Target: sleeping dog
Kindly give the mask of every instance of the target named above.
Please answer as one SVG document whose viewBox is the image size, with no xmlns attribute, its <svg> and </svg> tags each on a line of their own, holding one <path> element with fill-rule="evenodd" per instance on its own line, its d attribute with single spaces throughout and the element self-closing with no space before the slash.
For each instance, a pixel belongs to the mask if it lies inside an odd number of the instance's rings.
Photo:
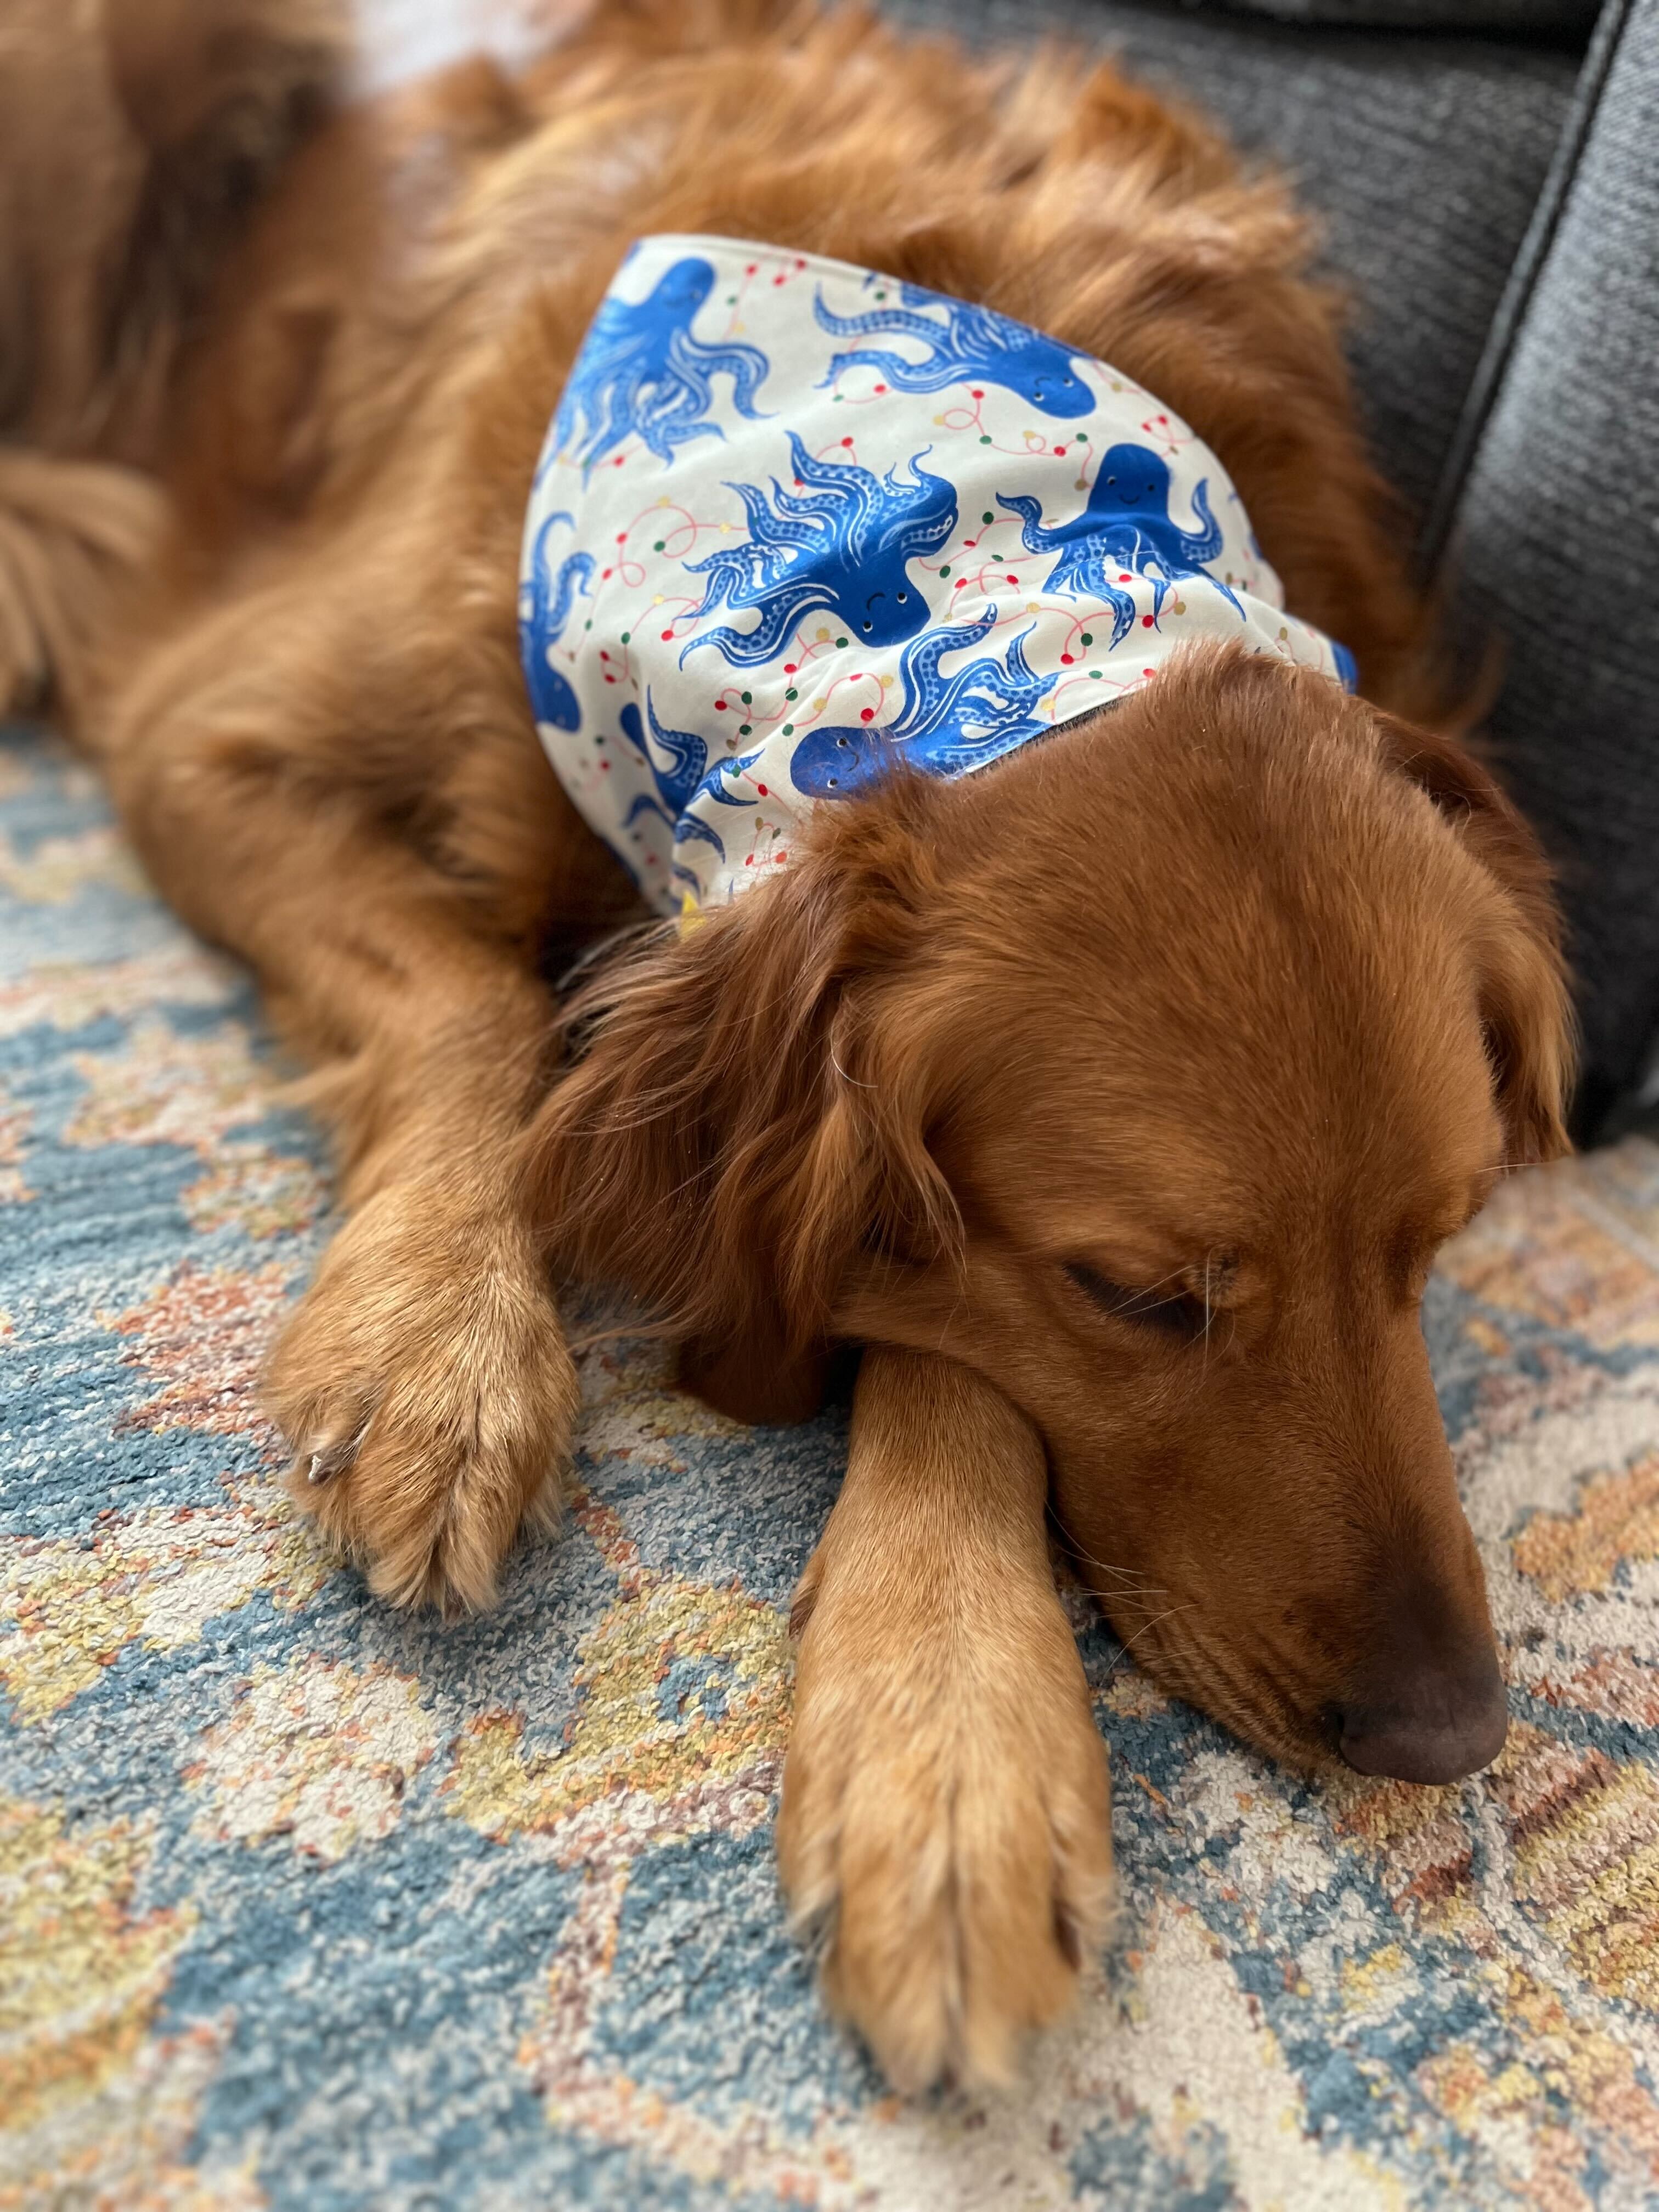
<svg viewBox="0 0 1659 2212">
<path fill-rule="evenodd" d="M 744 1418 L 791 1419 L 817 1405 L 833 1347 L 862 1344 L 847 1484 L 797 1596 L 798 1693 L 778 1841 L 793 1905 L 823 1932 L 827 1985 L 899 2085 L 1006 2075 L 1022 2032 L 1064 2008 L 1109 1900 L 1107 1770 L 1046 1540 L 1050 1511 L 1117 1629 L 1158 1679 L 1285 1760 L 1443 1782 L 1496 1755 L 1505 1711 L 1479 1563 L 1459 1504 L 1416 1313 L 1431 1257 L 1512 1166 L 1560 1152 L 1569 1021 L 1547 873 L 1524 825 L 1442 721 L 1426 611 L 1405 580 L 1397 522 L 1363 452 L 1329 300 L 1307 277 L 1308 236 L 1276 184 L 1247 179 L 1206 126 L 1074 56 L 988 66 L 852 14 L 782 13 L 763 0 L 617 0 L 517 77 L 479 62 L 332 122 L 285 164 L 169 374 L 149 461 L 164 468 L 171 537 L 109 618 L 87 732 L 155 880 L 198 930 L 252 963 L 338 1142 L 346 1219 L 274 1353 L 269 1399 L 295 1449 L 292 1496 L 395 1602 L 481 1607 L 520 1527 L 550 1517 L 577 1393 L 550 1275 L 624 1290 L 678 1338 L 687 1383 Z M 586 948 L 574 998 L 546 982 Z"/>
</svg>

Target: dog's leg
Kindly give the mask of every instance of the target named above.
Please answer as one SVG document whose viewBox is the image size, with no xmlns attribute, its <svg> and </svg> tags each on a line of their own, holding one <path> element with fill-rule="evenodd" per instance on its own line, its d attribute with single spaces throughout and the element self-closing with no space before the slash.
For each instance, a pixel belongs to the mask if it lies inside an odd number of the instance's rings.
<svg viewBox="0 0 1659 2212">
<path fill-rule="evenodd" d="M 473 940 L 417 881 L 418 863 L 343 840 L 312 882 L 311 944 L 280 988 L 306 996 L 305 1024 L 336 1021 L 351 1035 L 350 1057 L 324 1066 L 314 1097 L 356 1142 L 342 1193 L 351 1211 L 269 1363 L 267 1400 L 297 1454 L 289 1485 L 296 1503 L 367 1562 L 373 1587 L 396 1601 L 473 1609 L 491 1601 L 498 1566 L 523 1522 L 551 1523 L 577 1396 L 574 1372 L 548 1287 L 541 1250 L 515 1202 L 508 1148 L 514 1129 L 540 1093 L 550 1010 L 539 986 L 514 960 Z M 337 907 L 338 871 L 354 887 Z M 276 962 L 259 963 L 274 985 Z"/>
<path fill-rule="evenodd" d="M 210 636 L 206 652 L 162 653 L 129 696 L 106 738 L 106 758 L 127 821 L 163 890 L 198 930 L 252 962 L 278 1022 L 317 1066 L 311 1097 L 338 1139 L 347 1218 L 271 1358 L 266 1395 L 296 1454 L 289 1484 L 298 1504 L 366 1562 L 374 1589 L 398 1601 L 471 1608 L 489 1601 L 498 1566 L 522 1522 L 551 1513 L 577 1391 L 538 1244 L 514 1194 L 511 1140 L 543 1089 L 551 1012 L 525 942 L 507 928 L 511 888 L 465 884 L 428 861 L 352 790 L 324 782 L 317 749 L 302 757 L 295 729 L 320 726 L 311 668 L 295 655 L 277 677 L 258 659 L 258 623 Z M 502 731 L 496 749 L 526 786 L 516 811 L 529 824 L 549 775 L 532 741 Z M 342 763 L 368 748 L 373 726 L 334 726 L 333 753 Z M 557 817 L 547 823 L 543 853 L 557 844 Z M 406 702 L 411 727 L 421 727 L 418 696 Z"/>
<path fill-rule="evenodd" d="M 777 1838 L 785 1882 L 800 1922 L 823 1932 L 825 1985 L 832 2002 L 861 2031 L 896 2087 L 917 2090 L 945 2075 L 968 2085 L 1006 2080 L 1022 2032 L 1056 2017 L 1073 1998 L 1082 1959 L 1101 1934 L 1111 1881 L 1108 1770 L 1071 1629 L 1056 1592 L 1045 1536 L 1046 1468 L 1041 1443 L 1021 1414 L 970 1371 L 933 1356 L 872 1347 L 859 1378 L 848 1478 L 795 1601 L 799 1643 L 795 1716 Z"/>
</svg>

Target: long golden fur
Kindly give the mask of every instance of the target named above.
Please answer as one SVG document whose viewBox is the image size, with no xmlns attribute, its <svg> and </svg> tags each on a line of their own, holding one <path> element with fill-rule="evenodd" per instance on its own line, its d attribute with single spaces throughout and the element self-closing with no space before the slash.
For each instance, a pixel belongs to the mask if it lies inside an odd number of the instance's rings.
<svg viewBox="0 0 1659 2212">
<path fill-rule="evenodd" d="M 82 708 L 88 660 L 123 585 L 155 556 L 167 519 L 153 477 L 164 443 L 170 380 L 209 284 L 267 179 L 325 107 L 344 53 L 338 0 L 100 0 L 72 8 L 58 0 L 9 0 L 0 19 L 0 711 L 56 698 L 71 717 Z"/>
<path fill-rule="evenodd" d="M 720 1404 L 769 1419 L 814 1405 L 830 1346 L 865 1341 L 848 1485 L 802 1584 L 797 1713 L 778 1841 L 796 1906 L 826 1929 L 828 1986 L 899 2083 L 1006 2074 L 1020 2031 L 1065 2005 L 1110 1890 L 1105 1761 L 1048 1559 L 1048 1508 L 1114 1620 L 1157 1675 L 1280 1756 L 1451 1772 L 1495 1749 L 1492 1638 L 1415 1317 L 1428 1260 L 1509 1165 L 1560 1151 L 1569 1031 L 1553 915 L 1536 848 L 1492 781 L 1454 739 L 1433 733 L 1429 626 L 1357 430 L 1332 301 L 1309 280 L 1310 236 L 1278 184 L 1247 177 L 1205 125 L 1060 52 L 1014 71 L 842 15 L 738 0 L 618 0 L 516 80 L 478 62 L 334 123 L 290 161 L 227 270 L 207 328 L 173 361 L 144 460 L 164 473 L 173 520 L 165 559 L 128 592 L 88 730 L 139 849 L 182 914 L 253 963 L 338 1140 L 346 1220 L 276 1352 L 269 1390 L 296 1453 L 292 1494 L 395 1601 L 483 1606 L 520 1526 L 550 1514 L 576 1395 L 547 1269 L 629 1290 L 681 1337 L 687 1376 Z M 955 786 L 903 780 L 821 816 L 789 869 L 685 937 L 640 933 L 561 1016 L 543 976 L 635 913 L 628 885 L 562 793 L 536 742 L 515 655 L 517 545 L 534 456 L 586 323 L 629 240 L 650 230 L 715 230 L 834 254 L 997 306 L 1110 360 L 1192 421 L 1223 457 L 1295 609 L 1355 648 L 1364 698 L 1277 665 L 1199 653 L 1121 706 Z"/>
</svg>

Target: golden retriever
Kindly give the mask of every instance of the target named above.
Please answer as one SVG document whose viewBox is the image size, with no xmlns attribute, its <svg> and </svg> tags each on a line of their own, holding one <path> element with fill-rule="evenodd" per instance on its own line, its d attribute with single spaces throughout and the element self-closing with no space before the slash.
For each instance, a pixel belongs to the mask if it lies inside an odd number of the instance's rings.
<svg viewBox="0 0 1659 2212">
<path fill-rule="evenodd" d="M 823 1929 L 828 1987 L 899 2085 L 1006 2075 L 1022 2031 L 1064 2007 L 1110 1893 L 1106 1763 L 1048 1559 L 1048 1509 L 1115 1626 L 1156 1677 L 1284 1759 L 1440 1781 L 1485 1763 L 1504 1739 L 1504 1686 L 1417 1318 L 1426 1268 L 1508 1167 L 1560 1152 L 1570 1024 L 1547 875 L 1524 826 L 1436 713 L 1430 623 L 1357 428 L 1334 301 L 1309 278 L 1310 234 L 1276 183 L 1248 178 L 1206 125 L 1062 52 L 1013 69 L 841 14 L 735 0 L 616 0 L 517 77 L 480 61 L 329 125 L 283 167 L 189 343 L 170 351 L 147 451 L 173 514 L 166 555 L 128 582 L 87 726 L 134 840 L 179 912 L 253 964 L 338 1141 L 347 1218 L 276 1348 L 269 1395 L 295 1451 L 292 1495 L 396 1601 L 482 1607 L 519 1528 L 550 1513 L 577 1394 L 549 1272 L 629 1291 L 679 1338 L 690 1384 L 750 1419 L 793 1418 L 817 1404 L 830 1347 L 863 1343 L 848 1482 L 799 1590 L 797 1705 L 778 1843 L 796 1911 Z M 538 743 L 515 650 L 519 538 L 535 457 L 585 328 L 633 237 L 708 231 L 833 255 L 1001 309 L 1110 362 L 1179 411 L 1223 458 L 1296 611 L 1354 648 L 1364 691 L 1224 648 L 1191 653 L 1124 702 L 956 783 L 901 775 L 818 814 L 791 865 L 691 931 L 633 930 L 562 1008 L 544 978 L 641 912 L 623 874 L 566 799 Z"/>
</svg>

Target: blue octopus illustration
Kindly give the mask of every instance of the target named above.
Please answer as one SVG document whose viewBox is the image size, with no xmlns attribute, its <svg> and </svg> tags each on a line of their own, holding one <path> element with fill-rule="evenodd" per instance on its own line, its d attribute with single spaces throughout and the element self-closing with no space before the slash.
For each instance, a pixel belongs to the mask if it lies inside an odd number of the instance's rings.
<svg viewBox="0 0 1659 2212">
<path fill-rule="evenodd" d="M 538 531 L 529 564 L 529 574 L 520 588 L 518 612 L 521 659 L 536 722 L 573 732 L 580 727 L 580 714 L 576 695 L 566 678 L 550 664 L 550 650 L 564 632 L 577 588 L 586 593 L 594 567 L 592 556 L 580 551 L 571 554 L 554 574 L 545 550 L 550 532 L 559 523 L 574 528 L 574 518 L 568 512 L 550 513 Z"/>
<path fill-rule="evenodd" d="M 902 706 L 897 719 L 885 726 L 818 726 L 806 733 L 791 757 L 791 778 L 799 792 L 813 798 L 843 798 L 865 789 L 902 761 L 937 775 L 957 775 L 978 768 L 1050 726 L 1033 711 L 1059 680 L 1057 675 L 1039 676 L 1030 669 L 1024 648 L 1029 629 L 1014 637 L 1008 648 L 1006 666 L 994 653 L 971 660 L 947 678 L 939 674 L 943 658 L 981 641 L 997 618 L 989 608 L 976 621 L 933 631 L 907 647 L 899 664 Z"/>
<path fill-rule="evenodd" d="M 1043 525 L 1040 501 L 1028 495 L 999 495 L 999 505 L 1023 518 L 1022 540 L 1027 553 L 1063 556 L 1046 580 L 1045 589 L 1101 602 L 1113 610 L 1112 647 L 1119 644 L 1134 623 L 1137 604 L 1117 580 L 1127 572 L 1153 582 L 1155 620 L 1170 587 L 1183 578 L 1202 577 L 1231 603 L 1243 619 L 1245 611 L 1231 589 L 1201 565 L 1218 556 L 1224 540 L 1206 500 L 1207 479 L 1200 479 L 1193 494 L 1193 507 L 1203 527 L 1198 532 L 1183 531 L 1168 513 L 1170 476 L 1165 462 L 1148 447 L 1125 441 L 1107 450 L 1083 512 L 1054 529 Z"/>
<path fill-rule="evenodd" d="M 759 757 L 760 748 L 744 756 L 727 756 L 708 766 L 708 746 L 696 733 L 665 727 L 658 720 L 648 687 L 645 699 L 651 734 L 647 739 L 638 706 L 630 701 L 622 708 L 618 719 L 624 736 L 643 760 L 653 778 L 657 795 L 641 794 L 635 799 L 625 819 L 630 828 L 644 813 L 654 813 L 677 842 L 706 842 L 723 861 L 724 842 L 711 827 L 687 811 L 694 799 L 703 795 L 726 805 L 747 806 L 750 794 L 725 789 L 725 779 L 741 774 Z M 667 754 L 668 766 L 660 764 L 658 754 Z"/>
<path fill-rule="evenodd" d="M 723 436 L 718 425 L 703 419 L 713 403 L 711 379 L 722 373 L 732 379 L 733 404 L 743 416 L 757 420 L 753 397 L 769 368 L 767 356 L 750 345 L 708 345 L 691 336 L 691 325 L 716 280 L 709 262 L 690 256 L 668 269 L 645 301 L 635 304 L 609 297 L 602 303 L 572 369 L 555 419 L 552 446 L 581 461 L 585 482 L 601 461 L 635 433 L 663 463 L 672 463 L 676 446 L 699 436 Z"/>
<path fill-rule="evenodd" d="M 834 356 L 823 383 L 830 386 L 848 366 L 860 363 L 877 369 L 896 391 L 935 392 L 953 382 L 982 380 L 1016 392 L 1049 416 L 1073 420 L 1092 411 L 1096 396 L 1075 368 L 1073 353 L 1060 343 L 989 308 L 947 297 L 912 284 L 902 284 L 901 307 L 881 307 L 857 316 L 837 316 L 824 305 L 821 293 L 815 301 L 816 320 L 830 335 L 849 337 L 890 333 L 914 337 L 930 349 L 924 359 L 914 362 L 886 349 L 850 350 Z M 916 310 L 944 308 L 945 323 Z"/>
<path fill-rule="evenodd" d="M 798 621 L 816 610 L 829 610 L 872 647 L 901 644 L 926 626 L 927 600 L 906 573 L 910 560 L 939 550 L 957 525 L 957 497 L 951 483 L 921 466 L 929 447 L 910 459 L 908 484 L 891 469 L 881 478 L 854 463 L 815 459 L 793 430 L 789 434 L 794 476 L 805 489 L 801 495 L 787 492 L 773 478 L 770 500 L 760 487 L 732 483 L 749 517 L 750 538 L 688 566 L 688 573 L 708 577 L 696 617 L 724 606 L 758 611 L 759 623 L 749 632 L 722 627 L 690 641 L 680 657 L 714 644 L 734 666 L 751 666 L 774 657 Z"/>
</svg>

